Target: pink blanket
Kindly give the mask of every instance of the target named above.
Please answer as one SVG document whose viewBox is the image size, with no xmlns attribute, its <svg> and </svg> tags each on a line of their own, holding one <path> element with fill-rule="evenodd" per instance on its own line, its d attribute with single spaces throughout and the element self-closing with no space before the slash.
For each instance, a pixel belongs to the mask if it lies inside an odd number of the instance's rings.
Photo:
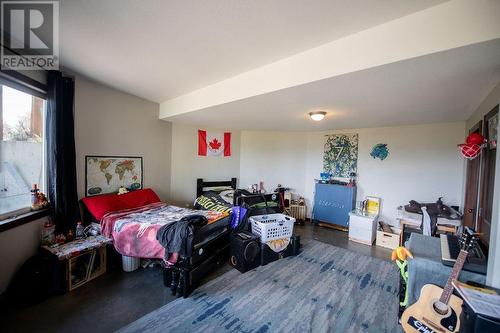
<svg viewBox="0 0 500 333">
<path fill-rule="evenodd" d="M 157 231 L 164 225 L 170 223 L 175 223 L 185 216 L 195 214 L 204 215 L 208 220 L 210 224 L 226 216 L 228 214 L 212 211 L 195 210 L 168 205 L 164 203 L 159 202 L 150 204 L 137 208 L 108 213 L 101 219 L 102 234 L 113 239 L 114 246 L 119 253 L 126 256 L 145 258 L 154 258 L 163 259 L 165 254 L 165 250 L 156 239 Z"/>
</svg>

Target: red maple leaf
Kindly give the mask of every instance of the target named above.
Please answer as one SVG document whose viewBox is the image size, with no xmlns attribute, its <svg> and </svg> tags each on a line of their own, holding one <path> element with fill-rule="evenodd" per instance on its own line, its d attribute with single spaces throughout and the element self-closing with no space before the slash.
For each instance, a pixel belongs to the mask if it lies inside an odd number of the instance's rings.
<svg viewBox="0 0 500 333">
<path fill-rule="evenodd" d="M 221 146 L 222 144 L 216 139 L 218 138 L 214 138 L 213 140 L 209 142 L 209 146 L 214 150 L 218 150 Z"/>
</svg>

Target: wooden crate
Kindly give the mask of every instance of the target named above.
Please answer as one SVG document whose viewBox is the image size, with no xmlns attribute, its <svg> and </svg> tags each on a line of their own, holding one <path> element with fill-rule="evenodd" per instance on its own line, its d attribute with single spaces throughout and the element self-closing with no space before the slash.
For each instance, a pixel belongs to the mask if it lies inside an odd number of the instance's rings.
<svg viewBox="0 0 500 333">
<path fill-rule="evenodd" d="M 379 246 L 391 249 L 394 249 L 399 246 L 401 230 L 397 228 L 393 227 L 391 227 L 394 233 L 390 233 L 379 230 L 377 230 L 376 241 L 376 245 Z"/>
</svg>

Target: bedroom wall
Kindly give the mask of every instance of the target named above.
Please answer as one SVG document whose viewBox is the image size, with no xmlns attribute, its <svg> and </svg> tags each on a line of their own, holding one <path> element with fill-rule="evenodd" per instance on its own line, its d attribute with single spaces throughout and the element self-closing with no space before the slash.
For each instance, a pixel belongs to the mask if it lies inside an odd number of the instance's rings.
<svg viewBox="0 0 500 333">
<path fill-rule="evenodd" d="M 158 119 L 159 105 L 154 103 L 108 87 L 95 82 L 81 76 L 76 76 L 75 101 L 75 138 L 76 142 L 78 189 L 79 197 L 84 197 L 85 175 L 85 155 L 94 155 L 143 156 L 144 186 L 153 188 L 163 200 L 167 200 L 170 192 L 171 123 Z"/>
<path fill-rule="evenodd" d="M 208 180 L 230 180 L 233 176 L 239 179 L 240 151 L 240 131 L 232 131 L 231 148 L 232 154 L 228 157 L 198 156 L 198 129 L 221 132 L 230 131 L 226 129 L 213 129 L 197 127 L 174 123 L 172 126 L 172 144 L 171 167 L 171 183 L 170 202 L 177 205 L 184 206 L 190 206 L 194 201 L 196 194 L 196 179 L 201 178 Z"/>
<path fill-rule="evenodd" d="M 407 203 L 411 199 L 426 201 L 436 200 L 438 196 L 443 196 L 447 203 L 461 205 L 462 199 L 463 173 L 464 163 L 455 146 L 464 139 L 465 122 L 413 126 L 343 130 L 323 132 L 297 133 L 286 133 L 242 131 L 242 143 L 240 175 L 244 186 L 261 179 L 272 170 L 272 175 L 263 180 L 274 186 L 279 182 L 294 189 L 306 198 L 310 214 L 313 199 L 314 181 L 322 170 L 324 135 L 335 133 L 359 133 L 358 169 L 358 200 L 362 200 L 367 194 L 382 197 L 382 220 L 396 225 L 395 215 L 397 206 Z M 387 143 L 390 151 L 390 155 L 385 161 L 375 160 L 369 156 L 371 148 L 375 143 Z M 279 152 L 280 158 L 271 158 L 277 153 L 278 145 L 284 150 Z M 267 169 L 262 169 L 262 164 L 265 160 Z M 284 149 L 281 141 L 287 142 Z"/>
<path fill-rule="evenodd" d="M 306 169 L 307 135 L 303 132 L 278 132 L 242 131 L 241 136 L 240 179 L 240 187 L 246 188 L 250 185 L 263 181 L 266 191 L 273 191 L 279 183 L 280 184 L 289 187 L 295 192 L 301 194 L 305 193 L 305 185 L 306 181 L 304 173 Z"/>
</svg>

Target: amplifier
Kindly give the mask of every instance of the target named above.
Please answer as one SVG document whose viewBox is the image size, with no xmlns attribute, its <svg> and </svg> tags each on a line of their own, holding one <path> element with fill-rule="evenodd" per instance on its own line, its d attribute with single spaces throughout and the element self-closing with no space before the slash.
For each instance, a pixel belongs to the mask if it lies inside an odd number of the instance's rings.
<svg viewBox="0 0 500 333">
<path fill-rule="evenodd" d="M 462 312 L 460 316 L 460 333 L 480 333 L 484 332 L 493 333 L 500 333 L 500 318 L 490 318 L 476 313 L 471 309 L 465 301 L 462 306 Z"/>
</svg>

